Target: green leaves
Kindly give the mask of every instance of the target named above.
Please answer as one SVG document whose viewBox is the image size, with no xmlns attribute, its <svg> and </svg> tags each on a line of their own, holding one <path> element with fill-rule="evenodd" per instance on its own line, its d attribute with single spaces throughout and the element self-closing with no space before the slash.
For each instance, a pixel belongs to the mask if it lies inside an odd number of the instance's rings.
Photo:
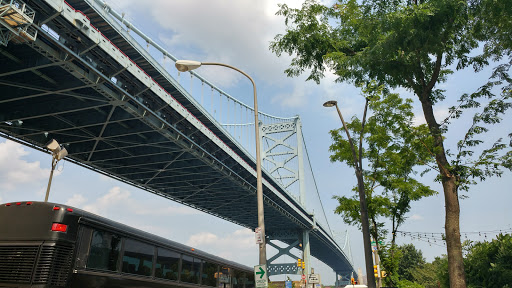
<svg viewBox="0 0 512 288">
<path fill-rule="evenodd" d="M 512 282 L 512 237 L 509 233 L 505 235 L 501 234 L 490 242 L 480 242 L 475 244 L 470 248 L 468 253 L 464 262 L 466 269 L 466 276 L 468 280 L 468 287 L 509 287 Z"/>
<path fill-rule="evenodd" d="M 271 43 L 269 49 L 279 56 L 283 53 L 287 53 L 291 55 L 296 54 L 292 61 L 290 67 L 284 71 L 289 76 L 297 76 L 303 73 L 307 69 L 312 69 L 310 74 L 307 80 L 313 80 L 318 83 L 323 76 L 325 70 L 323 57 L 335 47 L 333 31 L 332 27 L 328 24 L 328 18 L 324 16 L 329 8 L 323 6 L 311 0 L 303 2 L 302 9 L 293 9 L 284 4 L 279 5 L 280 10 L 275 14 L 284 16 L 287 27 L 287 33 L 283 35 L 277 35 Z"/>
<path fill-rule="evenodd" d="M 400 87 L 414 92 L 421 104 L 427 126 L 411 127 L 406 111 L 407 101 L 400 103 L 391 96 L 370 104 L 375 113 L 368 121 L 364 136 L 366 143 L 357 154 L 367 159 L 368 167 L 364 173 L 366 187 L 372 194 L 378 185 L 380 194 L 390 198 L 395 206 L 389 207 L 397 217 L 393 223 L 399 225 L 407 211 L 407 201 L 420 198 L 411 196 L 413 191 L 425 196 L 435 193 L 414 179 L 416 172 L 415 165 L 424 165 L 439 172 L 437 179 L 442 182 L 445 195 L 447 239 L 452 286 L 464 283 L 458 227 L 459 209 L 458 197 L 447 197 L 457 195 L 460 189 L 466 190 L 478 180 L 482 181 L 492 176 L 501 176 L 503 169 L 512 169 L 512 151 L 503 139 L 488 139 L 483 136 L 502 120 L 511 107 L 512 81 L 510 73 L 512 49 L 512 0 L 339 0 L 331 7 L 323 6 L 313 0 L 306 0 L 301 9 L 291 9 L 283 4 L 278 14 L 285 16 L 287 30 L 285 34 L 276 36 L 270 47 L 275 54 L 288 53 L 294 57 L 286 72 L 288 76 L 296 76 L 302 73 L 309 73 L 308 80 L 320 81 L 328 68 L 337 75 L 336 81 L 379 87 L 383 90 Z M 494 61 L 505 61 L 496 65 L 492 77 L 474 93 L 461 95 L 459 106 L 450 107 L 450 117 L 439 123 L 435 116 L 434 106 L 445 99 L 445 91 L 438 85 L 449 80 L 453 68 L 459 70 L 472 66 L 477 73 Z M 465 111 L 476 112 L 464 137 L 451 152 L 444 145 L 450 122 L 462 116 Z M 330 132 L 333 140 L 331 161 L 339 161 L 354 167 L 348 143 L 339 129 Z M 356 117 L 347 125 L 352 133 L 360 134 L 361 121 Z M 371 225 L 378 227 L 377 217 L 385 217 L 375 212 Z"/>
<path fill-rule="evenodd" d="M 404 100 L 396 94 L 389 94 L 380 86 L 371 84 L 363 87 L 364 96 L 372 99 L 369 104 L 372 114 L 366 123 L 364 134 L 362 135 L 362 123 L 357 117 L 353 117 L 350 122 L 346 123 L 351 134 L 356 138 L 362 137 L 364 144 L 362 148 L 364 184 L 369 217 L 371 225 L 371 233 L 374 239 L 387 239 L 387 227 L 391 227 L 392 235 L 396 235 L 397 228 L 403 224 L 410 209 L 411 201 L 416 201 L 438 193 L 414 178 L 417 168 L 434 162 L 431 151 L 433 141 L 425 125 L 413 126 L 412 100 L 408 99 Z M 332 130 L 331 134 L 333 143 L 330 147 L 331 154 L 331 161 L 339 161 L 353 167 L 354 163 L 350 144 L 344 130 Z M 360 226 L 360 210 L 359 197 L 355 194 L 349 197 L 345 196 L 334 196 L 339 205 L 334 212 L 341 215 L 344 222 L 350 225 Z M 386 248 L 381 246 L 380 251 L 391 258 L 395 257 L 392 252 L 388 253 Z M 395 236 L 392 236 L 390 249 L 394 249 Z M 384 263 L 394 263 L 394 259 L 383 259 Z M 386 266 L 387 271 L 392 271 L 394 266 Z M 352 191 L 359 191 L 355 187 Z"/>
</svg>

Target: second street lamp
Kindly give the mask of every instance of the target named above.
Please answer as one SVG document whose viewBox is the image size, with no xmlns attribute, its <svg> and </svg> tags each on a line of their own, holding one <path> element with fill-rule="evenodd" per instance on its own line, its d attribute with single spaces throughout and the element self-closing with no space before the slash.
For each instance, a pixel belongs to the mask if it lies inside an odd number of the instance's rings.
<svg viewBox="0 0 512 288">
<path fill-rule="evenodd" d="M 265 234 L 264 211 L 263 200 L 262 177 L 261 165 L 260 148 L 259 128 L 258 111 L 257 95 L 255 82 L 249 75 L 237 68 L 223 63 L 203 62 L 188 60 L 178 60 L 175 64 L 176 68 L 181 72 L 185 72 L 193 70 L 200 67 L 200 66 L 207 65 L 223 66 L 237 71 L 247 77 L 251 82 L 253 86 L 254 96 L 254 107 L 255 127 L 256 149 L 256 161 L 257 183 L 257 190 L 258 224 L 259 228 L 261 229 L 262 241 L 259 246 L 259 265 L 266 265 L 266 243 Z"/>
<path fill-rule="evenodd" d="M 53 176 L 54 171 L 56 166 L 58 162 L 59 161 L 68 155 L 66 148 L 62 147 L 61 146 L 55 139 L 52 139 L 44 146 L 52 152 L 52 160 L 51 171 L 48 183 L 44 202 L 48 202 L 49 194 Z"/>
<path fill-rule="evenodd" d="M 348 129 L 336 101 L 332 100 L 328 101 L 323 104 L 324 107 L 336 107 L 339 116 L 348 139 L 352 153 L 353 159 L 353 163 L 358 185 L 359 198 L 360 204 L 360 214 L 365 256 L 365 264 L 368 283 L 369 288 L 375 288 L 375 277 L 373 273 L 373 261 L 369 226 L 369 222 L 366 199 L 362 167 L 362 137 L 364 130 L 366 115 L 369 99 L 366 97 L 366 101 L 362 123 L 361 134 L 359 144 L 359 158 L 357 155 L 356 150 Z"/>
</svg>

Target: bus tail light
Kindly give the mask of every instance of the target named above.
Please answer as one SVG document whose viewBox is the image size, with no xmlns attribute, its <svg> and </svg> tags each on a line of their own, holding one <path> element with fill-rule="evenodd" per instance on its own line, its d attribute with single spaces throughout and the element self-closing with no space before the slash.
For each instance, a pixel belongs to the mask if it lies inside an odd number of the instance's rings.
<svg viewBox="0 0 512 288">
<path fill-rule="evenodd" d="M 66 232 L 67 230 L 67 225 L 58 223 L 53 223 L 51 229 L 53 231 L 62 232 Z"/>
</svg>

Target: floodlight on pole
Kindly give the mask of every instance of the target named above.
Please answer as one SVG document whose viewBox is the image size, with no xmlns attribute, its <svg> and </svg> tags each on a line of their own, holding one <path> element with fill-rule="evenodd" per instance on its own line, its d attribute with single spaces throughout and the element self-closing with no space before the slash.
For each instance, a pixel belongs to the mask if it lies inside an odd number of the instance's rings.
<svg viewBox="0 0 512 288">
<path fill-rule="evenodd" d="M 259 265 L 266 265 L 267 261 L 266 256 L 266 246 L 265 231 L 264 214 L 263 197 L 262 178 L 260 148 L 259 126 L 258 113 L 258 108 L 256 86 L 254 81 L 248 74 L 237 68 L 223 63 L 203 62 L 188 60 L 178 60 L 175 64 L 176 68 L 181 72 L 191 71 L 204 65 L 213 65 L 226 67 L 237 71 L 247 77 L 251 82 L 253 86 L 254 102 L 255 131 L 256 147 L 256 162 L 257 184 L 257 196 L 258 218 L 258 227 L 261 229 L 262 241 L 259 245 Z"/>
<path fill-rule="evenodd" d="M 368 213 L 364 185 L 362 166 L 362 138 L 360 139 L 359 160 L 357 156 L 354 144 L 351 137 L 347 126 L 344 120 L 341 112 L 337 104 L 337 101 L 331 100 L 323 104 L 324 107 L 336 107 L 340 119 L 347 136 L 352 151 L 354 168 L 358 184 L 358 188 L 360 207 L 360 216 L 363 238 L 364 250 L 368 283 L 368 287 L 375 287 L 375 278 L 373 272 L 373 260 L 370 234 Z M 365 121 L 369 98 L 366 98 L 366 102 L 362 125 L 362 130 L 363 130 Z"/>
<path fill-rule="evenodd" d="M 51 139 L 45 146 L 46 148 L 52 152 L 52 166 L 50 175 L 47 188 L 45 199 L 45 202 L 48 202 L 49 194 L 50 189 L 54 171 L 58 161 L 62 160 L 64 158 L 68 155 L 66 148 L 62 147 L 61 146 L 55 139 Z"/>
</svg>

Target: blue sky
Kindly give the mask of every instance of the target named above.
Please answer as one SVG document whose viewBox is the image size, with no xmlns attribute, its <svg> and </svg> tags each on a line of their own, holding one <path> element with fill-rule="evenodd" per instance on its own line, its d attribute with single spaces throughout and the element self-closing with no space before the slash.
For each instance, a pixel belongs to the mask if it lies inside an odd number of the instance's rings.
<svg viewBox="0 0 512 288">
<path fill-rule="evenodd" d="M 233 1 L 167 0 L 156 0 L 149 2 L 129 0 L 107 0 L 119 12 L 124 12 L 126 18 L 178 58 L 227 63 L 245 71 L 255 79 L 258 89 L 260 110 L 278 116 L 301 115 L 304 136 L 327 218 L 332 229 L 338 232 L 349 231 L 353 259 L 356 267 L 364 267 L 361 233 L 355 228 L 343 224 L 341 218 L 333 213 L 337 203 L 332 199 L 332 195 L 351 195 L 351 189 L 356 183 L 353 170 L 340 163 L 330 163 L 328 148 L 332 142 L 327 131 L 341 127 L 335 110 L 321 107 L 326 100 L 337 100 L 346 120 L 356 114 L 361 117 L 364 101 L 358 89 L 347 83 L 334 83 L 334 76 L 329 73 L 320 85 L 304 81 L 306 77 L 288 78 L 283 72 L 290 60 L 288 56 L 277 57 L 268 50 L 269 43 L 275 35 L 285 31 L 283 19 L 275 15 L 278 2 L 297 8 L 302 1 L 244 0 Z M 52 185 L 50 201 L 69 204 L 229 259 L 251 266 L 257 263 L 257 250 L 253 233 L 249 230 L 161 198 L 61 160 Z M 31 200 L 43 200 L 51 163 L 49 155 L 0 139 L 0 202 Z M 492 178 L 471 188 L 468 199 L 461 200 L 461 232 L 511 230 L 511 173 L 506 172 L 501 178 Z M 408 220 L 400 230 L 414 232 L 444 232 L 444 202 L 441 185 L 433 182 L 433 175 L 426 175 L 423 179 L 424 183 L 430 183 L 440 194 L 413 204 Z M 489 71 L 477 74 L 468 70 L 455 73 L 441 86 L 447 90 L 448 99 L 435 107 L 438 119 L 443 119 L 460 94 L 473 91 L 488 78 Z M 236 72 L 216 67 L 203 67 L 197 72 L 244 103 L 252 104 L 252 88 L 247 80 Z M 428 261 L 445 253 L 445 247 L 429 244 L 420 240 L 400 237 L 398 243 L 412 243 L 422 250 Z M 454 122 L 446 139 L 447 147 L 453 149 L 470 124 L 467 117 Z M 510 131 L 510 112 L 503 124 L 494 127 L 485 140 L 496 139 Z M 323 284 L 334 283 L 334 276 L 326 267 L 315 261 L 313 265 L 322 275 Z M 161 60 L 170 72 L 177 75 L 171 62 Z M 181 82 L 187 88 L 188 74 L 181 74 Z M 416 99 L 406 90 L 397 90 L 403 95 Z M 485 240 L 484 233 L 481 237 L 471 234 L 472 240 Z M 419 124 L 423 117 L 418 107 L 416 113 Z M 296 262 L 288 257 L 283 262 Z"/>
</svg>

